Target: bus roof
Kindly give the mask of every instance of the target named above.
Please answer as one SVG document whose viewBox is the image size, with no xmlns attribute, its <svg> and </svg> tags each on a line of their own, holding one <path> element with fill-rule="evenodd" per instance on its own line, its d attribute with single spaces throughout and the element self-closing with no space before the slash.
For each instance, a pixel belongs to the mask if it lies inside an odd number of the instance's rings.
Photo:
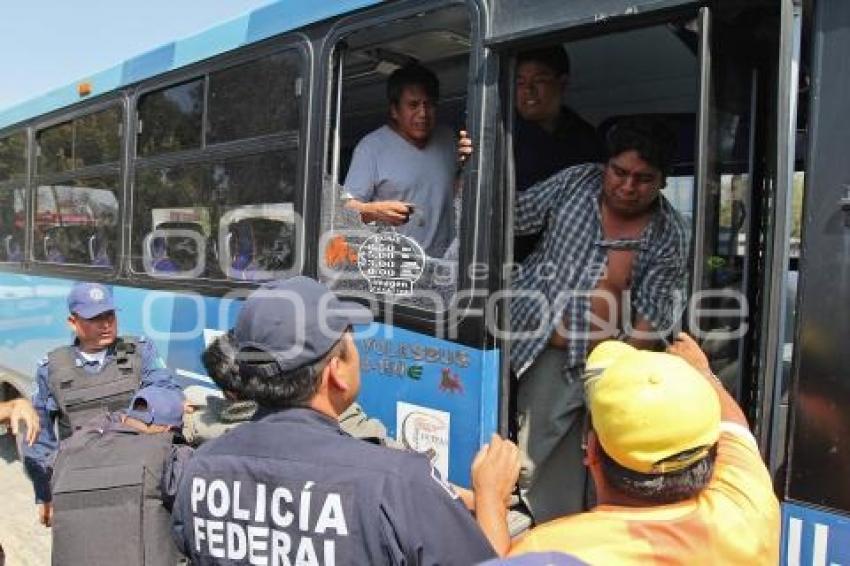
<svg viewBox="0 0 850 566">
<path fill-rule="evenodd" d="M 78 102 L 208 58 L 221 53 L 326 19 L 377 3 L 382 0 L 278 0 L 194 35 L 168 43 L 129 59 L 112 67 L 5 109 L 0 109 L 0 129 Z M 88 83 L 91 88 L 91 93 L 84 97 L 78 95 L 77 86 L 81 83 Z"/>
</svg>

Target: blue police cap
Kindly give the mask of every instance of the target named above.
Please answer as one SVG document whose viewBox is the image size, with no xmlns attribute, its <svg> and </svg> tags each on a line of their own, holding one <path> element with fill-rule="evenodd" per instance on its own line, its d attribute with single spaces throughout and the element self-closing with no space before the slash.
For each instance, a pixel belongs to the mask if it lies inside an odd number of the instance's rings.
<svg viewBox="0 0 850 566">
<path fill-rule="evenodd" d="M 115 310 L 111 291 L 103 285 L 97 283 L 79 282 L 73 285 L 67 299 L 69 312 L 73 313 L 85 319 L 91 319 L 105 312 Z"/>
<path fill-rule="evenodd" d="M 149 385 L 139 390 L 134 396 L 126 413 L 128 417 L 131 417 L 147 424 L 165 425 L 180 428 L 182 424 L 184 398 L 181 390 L 154 385 Z M 153 372 L 169 372 L 169 370 L 158 369 Z"/>
<path fill-rule="evenodd" d="M 248 296 L 238 317 L 233 334 L 239 350 L 240 371 L 251 371 L 252 362 L 269 361 L 277 365 L 280 371 L 288 372 L 318 361 L 338 342 L 345 330 L 352 324 L 365 324 L 372 321 L 372 314 L 368 309 L 356 303 L 341 301 L 324 285 L 308 277 L 299 276 L 288 279 L 272 282 L 257 289 Z M 252 354 L 251 349 L 259 351 L 259 355 Z"/>
</svg>

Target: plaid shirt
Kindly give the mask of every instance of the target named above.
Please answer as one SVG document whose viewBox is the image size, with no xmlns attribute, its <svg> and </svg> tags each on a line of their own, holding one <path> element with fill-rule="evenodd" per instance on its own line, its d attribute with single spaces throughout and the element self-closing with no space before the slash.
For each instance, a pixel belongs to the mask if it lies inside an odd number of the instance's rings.
<svg viewBox="0 0 850 566">
<path fill-rule="evenodd" d="M 517 196 L 515 234 L 535 233 L 545 229 L 542 240 L 522 266 L 512 285 L 518 294 L 512 298 L 510 310 L 514 337 L 511 365 L 520 377 L 546 346 L 556 325 L 563 319 L 567 332 L 567 359 L 564 369 L 581 367 L 584 363 L 589 343 L 590 292 L 594 290 L 606 270 L 608 249 L 637 249 L 632 269 L 631 311 L 651 323 L 656 330 L 666 331 L 678 323 L 686 281 L 687 235 L 682 219 L 663 195 L 659 195 L 657 208 L 639 240 L 604 240 L 599 202 L 602 185 L 603 165 L 583 164 L 565 169 Z M 633 315 L 632 328 L 637 323 Z"/>
</svg>

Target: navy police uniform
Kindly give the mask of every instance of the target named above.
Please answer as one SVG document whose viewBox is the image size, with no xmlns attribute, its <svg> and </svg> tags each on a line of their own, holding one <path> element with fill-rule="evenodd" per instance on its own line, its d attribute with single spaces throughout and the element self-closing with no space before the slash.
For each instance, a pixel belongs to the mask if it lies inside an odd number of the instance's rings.
<svg viewBox="0 0 850 566">
<path fill-rule="evenodd" d="M 203 445 L 186 465 L 179 486 L 171 518 L 179 548 L 198 566 L 218 564 L 415 565 L 469 565 L 495 556 L 492 547 L 452 488 L 441 480 L 425 456 L 372 444 L 343 433 L 333 410 L 326 414 L 303 406 L 272 411 L 262 407 L 252 420 Z M 297 369 L 313 368 L 343 337 L 352 324 L 371 322 L 371 312 L 358 304 L 341 302 L 322 284 L 301 276 L 259 287 L 244 303 L 232 333 L 239 352 L 252 354 L 237 360 L 240 375 L 254 379 L 286 380 Z M 270 401 L 284 404 L 292 399 L 270 393 Z M 331 401 L 328 393 L 315 392 L 325 401 Z M 262 352 L 263 363 L 257 362 L 257 351 Z M 244 392 L 256 394 L 249 386 Z"/>
<path fill-rule="evenodd" d="M 49 386 L 48 357 L 39 362 L 36 374 L 36 390 L 33 396 L 32 403 L 40 418 L 41 428 L 36 442 L 30 447 L 24 446 L 25 464 L 34 484 L 37 502 L 51 501 L 49 485 L 53 459 L 60 443 L 54 426 L 60 411 L 54 395 Z M 143 337 L 134 339 L 138 347 L 141 361 L 139 388 L 149 385 L 177 387 L 174 383 L 171 372 L 161 371 L 162 365 L 154 344 Z M 117 349 L 113 345 L 107 352 L 103 362 L 88 361 L 80 354 L 78 349 L 74 347 L 76 366 L 89 374 L 96 375 L 109 364 L 115 363 Z"/>
<path fill-rule="evenodd" d="M 251 563 L 278 564 L 376 565 L 385 564 L 472 564 L 494 557 L 494 551 L 466 508 L 449 485 L 442 481 L 425 456 L 371 444 L 347 435 L 332 418 L 308 408 L 295 408 L 272 413 L 240 426 L 200 447 L 186 466 L 174 506 L 172 518 L 178 547 L 197 565 Z"/>
<path fill-rule="evenodd" d="M 66 411 L 68 407 L 58 401 L 56 385 L 51 383 L 51 367 L 59 367 L 70 376 L 92 376 L 92 385 L 97 384 L 97 390 L 111 397 L 110 402 L 119 406 L 107 408 L 96 396 L 76 406 L 88 416 L 94 411 L 106 411 L 124 407 L 136 389 L 150 385 L 178 388 L 171 373 L 164 370 L 154 344 L 142 337 L 132 339 L 120 338 L 108 348 L 100 360 L 82 354 L 76 343 L 56 349 L 39 362 L 35 375 L 36 389 L 31 401 L 40 419 L 41 428 L 36 442 L 31 446 L 24 446 L 24 463 L 28 474 L 33 482 L 37 503 L 51 501 L 50 482 L 53 461 L 60 441 L 69 436 L 72 431 Z M 89 318 L 115 308 L 109 290 L 101 285 L 93 283 L 78 283 L 72 289 L 68 299 L 69 311 Z M 100 379 L 108 371 L 118 376 L 123 372 L 128 373 L 127 380 L 133 382 L 132 390 L 126 391 Z M 56 425 L 58 420 L 61 428 L 57 436 Z M 67 394 L 59 392 L 59 396 Z"/>
</svg>

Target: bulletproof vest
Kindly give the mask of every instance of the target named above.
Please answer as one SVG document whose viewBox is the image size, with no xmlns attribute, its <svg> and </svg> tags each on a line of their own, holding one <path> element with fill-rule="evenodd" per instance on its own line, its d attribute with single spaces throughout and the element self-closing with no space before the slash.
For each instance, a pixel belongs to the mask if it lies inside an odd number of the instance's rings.
<svg viewBox="0 0 850 566">
<path fill-rule="evenodd" d="M 162 504 L 161 481 L 164 463 L 173 440 L 173 433 L 139 434 L 110 430 L 85 429 L 75 433 L 61 448 L 55 464 L 52 489 L 54 510 L 52 530 L 52 564 L 64 566 L 114 564 L 125 566 L 172 566 L 183 563 L 171 535 L 170 513 Z"/>
<path fill-rule="evenodd" d="M 48 371 L 49 387 L 59 407 L 58 423 L 59 429 L 59 439 L 63 440 L 93 418 L 111 412 L 126 409 L 141 380 L 141 357 L 137 343 L 133 338 L 119 338 L 115 346 L 115 357 L 107 360 L 99 372 L 90 374 L 77 365 L 78 356 L 73 346 L 59 347 L 48 354 Z"/>
</svg>

